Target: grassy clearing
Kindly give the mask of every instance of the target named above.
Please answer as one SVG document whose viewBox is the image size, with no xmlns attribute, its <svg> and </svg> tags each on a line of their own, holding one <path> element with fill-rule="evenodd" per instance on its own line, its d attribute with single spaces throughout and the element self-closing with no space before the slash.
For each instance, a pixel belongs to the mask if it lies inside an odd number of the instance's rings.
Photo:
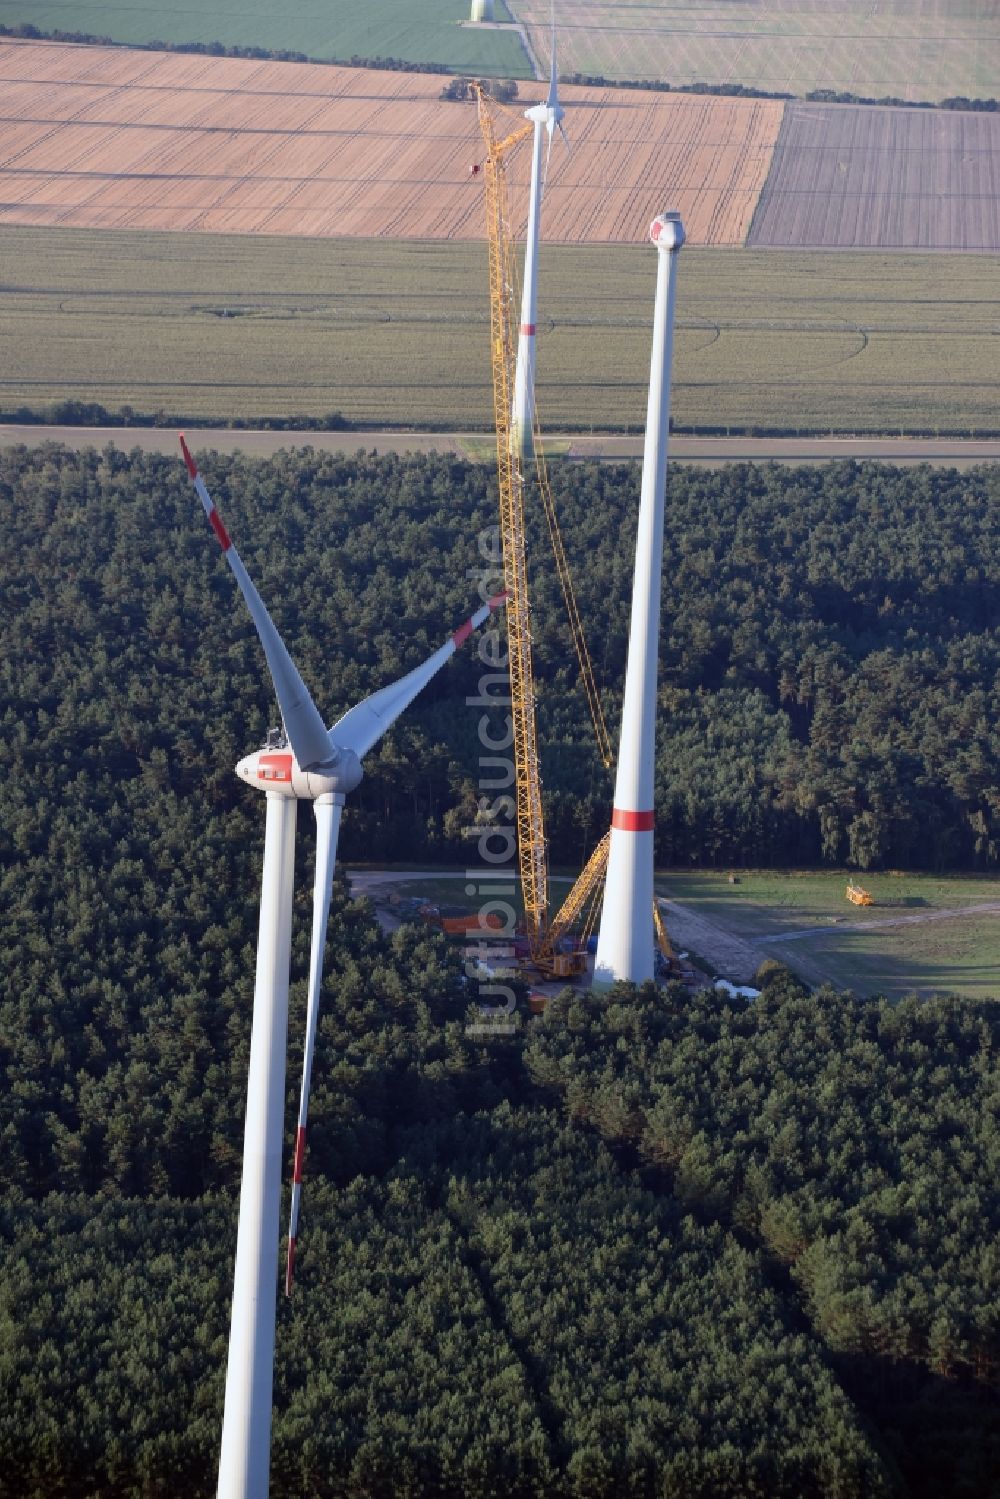
<svg viewBox="0 0 1000 1499">
<path fill-rule="evenodd" d="M 739 871 L 737 885 L 729 885 L 727 872 L 673 873 L 658 877 L 657 890 L 701 913 L 734 934 L 760 943 L 763 955 L 776 956 L 811 983 L 827 982 L 862 993 L 882 992 L 894 998 L 910 992 L 953 992 L 972 999 L 1000 995 L 1000 916 L 996 912 L 895 927 L 881 926 L 884 921 L 1000 901 L 1000 879 L 887 874 L 860 877 L 877 902 L 870 908 L 856 908 L 845 899 L 846 876 L 841 872 L 807 872 Z M 812 936 L 782 942 L 782 935 L 816 928 Z M 855 924 L 865 925 L 862 932 L 841 929 Z"/>
<path fill-rule="evenodd" d="M 772 951 L 809 983 L 827 982 L 863 995 L 884 994 L 893 1000 L 914 992 L 925 997 L 935 993 L 947 993 L 974 1000 L 995 999 L 1000 995 L 1000 939 L 997 932 L 997 918 L 995 914 L 924 927 L 833 935 L 808 943 L 788 944 L 784 952 Z"/>
<path fill-rule="evenodd" d="M 465 243 L 288 239 L 2 227 L 0 233 L 2 276 L 0 406 L 42 409 L 56 399 L 81 399 L 203 420 L 340 412 L 364 425 L 488 430 L 492 419 L 485 246 Z M 985 434 L 997 430 L 993 314 L 1000 257 L 710 250 L 685 250 L 680 273 L 673 406 L 677 426 L 827 432 Z M 540 287 L 538 404 L 544 425 L 554 430 L 638 430 L 644 422 L 655 264 L 648 246 L 551 246 L 544 253 Z"/>
<path fill-rule="evenodd" d="M 524 49 L 515 33 L 468 28 L 460 24 L 469 18 L 469 0 L 423 0 L 419 6 L 403 4 L 398 0 L 368 0 L 363 4 L 333 0 L 319 7 L 308 0 L 288 0 L 277 6 L 266 0 L 236 0 L 222 10 L 157 0 L 133 0 L 126 6 L 93 3 L 89 0 L 0 0 L 0 23 L 11 28 L 28 22 L 41 30 L 85 33 L 136 46 L 159 42 L 212 44 L 298 52 L 322 61 L 347 61 L 353 58 L 393 58 L 454 71 L 529 78 L 531 74 Z M 497 20 L 509 19 L 502 2 L 496 6 Z"/>
<path fill-rule="evenodd" d="M 889 920 L 1000 902 L 1000 877 L 945 877 L 892 873 L 862 877 L 877 902 L 872 908 L 856 908 L 845 899 L 847 874 L 829 871 L 737 871 L 738 885 L 729 884 L 728 872 L 664 872 L 657 876 L 656 890 L 710 920 L 722 930 L 760 945 L 760 957 L 775 956 L 812 984 L 828 983 L 863 994 L 883 993 L 889 997 L 945 992 L 976 1000 L 1000 996 L 1000 914 L 988 912 L 895 927 L 880 924 Z M 402 871 L 393 888 L 403 900 L 417 898 L 470 911 L 492 896 L 458 878 L 431 877 L 416 880 Z M 558 902 L 568 890 L 570 876 L 552 876 L 553 898 Z M 791 932 L 812 931 L 808 937 L 782 941 Z M 709 953 L 697 965 L 715 973 Z M 513 903 L 519 915 L 522 909 L 516 885 Z M 845 930 L 858 923 L 866 930 Z"/>
<path fill-rule="evenodd" d="M 617 79 L 665 79 L 677 84 L 735 82 L 769 91 L 803 94 L 816 89 L 846 90 L 860 96 L 932 101 L 957 95 L 986 96 L 996 93 L 995 11 L 975 0 L 950 0 L 947 5 L 929 6 L 922 0 L 895 0 L 874 6 L 869 0 L 844 0 L 833 7 L 810 0 L 694 0 L 681 6 L 656 0 L 638 5 L 609 0 L 563 0 L 560 10 L 560 64 L 565 70 Z M 548 59 L 548 0 L 515 0 L 516 15 L 527 24 L 537 52 Z"/>
<path fill-rule="evenodd" d="M 1000 900 L 1000 877 L 939 877 L 920 874 L 882 873 L 849 876 L 841 871 L 735 871 L 739 884 L 729 884 L 729 871 L 714 872 L 672 873 L 657 876 L 660 892 L 692 906 L 740 936 L 759 937 L 766 932 L 783 933 L 830 922 L 831 918 L 853 923 L 870 923 L 926 911 L 951 909 Z M 855 907 L 844 897 L 848 878 L 859 881 L 875 898 L 873 907 Z"/>
</svg>

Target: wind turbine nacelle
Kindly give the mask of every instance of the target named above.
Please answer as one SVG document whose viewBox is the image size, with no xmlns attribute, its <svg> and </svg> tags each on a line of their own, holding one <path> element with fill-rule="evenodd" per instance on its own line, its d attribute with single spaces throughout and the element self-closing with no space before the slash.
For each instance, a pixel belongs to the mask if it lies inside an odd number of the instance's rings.
<svg viewBox="0 0 1000 1499">
<path fill-rule="evenodd" d="M 532 122 L 545 125 L 551 121 L 556 123 L 563 118 L 564 112 L 558 105 L 555 109 L 544 101 L 528 108 L 524 112 L 525 118 Z"/>
<path fill-rule="evenodd" d="M 666 211 L 655 218 L 650 226 L 649 235 L 654 244 L 669 251 L 680 249 L 685 242 L 685 231 L 678 211 Z"/>
<path fill-rule="evenodd" d="M 364 775 L 360 761 L 352 750 L 331 746 L 331 761 L 319 771 L 303 771 L 289 748 L 275 749 L 264 748 L 242 759 L 236 766 L 236 774 L 249 785 L 266 792 L 292 798 L 315 800 L 325 794 L 347 795 L 357 787 Z"/>
</svg>

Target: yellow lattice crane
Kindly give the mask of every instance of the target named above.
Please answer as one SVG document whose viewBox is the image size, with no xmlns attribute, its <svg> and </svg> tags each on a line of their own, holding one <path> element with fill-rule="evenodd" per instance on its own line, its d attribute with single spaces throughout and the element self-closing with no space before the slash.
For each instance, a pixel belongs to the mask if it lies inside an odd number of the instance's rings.
<svg viewBox="0 0 1000 1499">
<path fill-rule="evenodd" d="M 485 151 L 483 163 L 489 252 L 492 368 L 498 481 L 510 661 L 517 843 L 526 932 L 532 964 L 554 977 L 567 977 L 584 971 L 584 948 L 597 916 L 610 847 L 610 831 L 601 839 L 553 921 L 548 913 L 548 874 L 535 710 L 524 512 L 525 484 L 519 444 L 511 442 L 511 419 L 515 361 L 511 311 L 516 275 L 506 176 L 506 159 L 535 129 L 531 122 L 520 123 L 505 136 L 498 136 L 493 110 L 481 85 L 473 84 Z M 575 649 L 602 762 L 610 769 L 613 754 L 587 647 L 550 486 L 536 417 L 534 450 L 538 482 Z M 574 951 L 561 952 L 561 943 L 583 915 L 582 941 Z M 658 911 L 654 911 L 657 938 L 666 937 Z"/>
<path fill-rule="evenodd" d="M 484 162 L 490 273 L 491 342 L 501 533 L 505 583 L 511 686 L 517 840 L 526 931 L 533 959 L 548 949 L 547 862 L 535 715 L 524 517 L 524 482 L 518 455 L 511 451 L 510 428 L 514 362 L 510 312 L 514 270 L 504 158 L 534 130 L 527 122 L 499 140 L 483 89 L 476 84 L 478 115 L 486 150 Z"/>
<path fill-rule="evenodd" d="M 475 85 L 478 115 L 485 148 L 484 169 L 490 278 L 491 346 L 498 481 L 509 643 L 518 856 L 527 935 L 532 962 L 544 971 L 563 974 L 580 971 L 583 963 L 555 950 L 555 943 L 566 933 L 593 895 L 594 883 L 577 884 L 553 924 L 549 922 L 547 861 L 536 724 L 524 511 L 524 478 L 518 444 L 511 443 L 511 417 L 515 355 L 511 310 L 516 278 L 506 178 L 506 158 L 534 129 L 527 121 L 500 138 L 483 88 Z M 540 487 L 556 562 L 586 692 L 605 764 L 610 766 L 612 756 L 543 459 L 538 465 Z M 606 846 L 597 856 L 597 880 L 606 864 Z"/>
</svg>

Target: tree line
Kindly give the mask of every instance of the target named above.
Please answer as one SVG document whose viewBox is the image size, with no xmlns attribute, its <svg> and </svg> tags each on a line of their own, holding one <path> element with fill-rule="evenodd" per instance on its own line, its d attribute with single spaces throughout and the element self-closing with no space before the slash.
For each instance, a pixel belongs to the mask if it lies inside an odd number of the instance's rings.
<svg viewBox="0 0 1000 1499">
<path fill-rule="evenodd" d="M 667 503 L 657 749 L 657 860 L 664 865 L 823 863 L 946 870 L 994 867 L 1000 851 L 1000 738 L 998 728 L 1000 566 L 992 540 L 1000 523 L 1000 478 L 994 465 L 966 472 L 845 462 L 811 469 L 736 464 L 719 471 L 673 469 Z M 154 455 L 66 451 L 10 449 L 0 459 L 0 499 L 7 541 L 2 574 L 9 605 L 0 644 L 10 688 L 5 705 L 11 778 L 33 791 L 6 803 L 26 850 L 45 843 L 47 819 L 93 820 L 93 785 L 119 802 L 158 782 L 191 807 L 207 796 L 211 813 L 253 821 L 231 764 L 260 741 L 275 712 L 270 689 L 228 573 L 210 544 L 180 462 Z M 266 461 L 239 456 L 206 458 L 205 475 L 323 710 L 333 719 L 356 699 L 422 660 L 475 604 L 481 538 L 497 524 L 496 482 L 488 469 L 447 457 L 348 457 L 305 450 Z M 462 861 L 477 802 L 479 708 L 467 706 L 483 669 L 468 648 L 431 685 L 372 757 L 343 827 L 345 857 L 389 858 L 403 845 L 415 860 Z M 595 749 L 536 494 L 527 503 L 539 733 L 551 863 L 577 868 L 607 824 L 612 786 Z M 638 467 L 560 464 L 553 469 L 555 496 L 607 718 L 616 737 L 626 650 Z M 66 765 L 83 776 L 67 786 Z"/>
</svg>

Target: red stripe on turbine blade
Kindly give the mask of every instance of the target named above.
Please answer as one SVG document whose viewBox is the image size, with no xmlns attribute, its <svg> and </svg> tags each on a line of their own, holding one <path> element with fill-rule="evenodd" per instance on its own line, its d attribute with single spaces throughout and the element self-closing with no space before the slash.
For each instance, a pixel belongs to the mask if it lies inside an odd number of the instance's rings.
<svg viewBox="0 0 1000 1499">
<path fill-rule="evenodd" d="M 520 326 L 520 333 L 523 335 L 534 336 L 536 332 L 536 325 L 533 323 L 522 323 Z"/>
<path fill-rule="evenodd" d="M 180 433 L 179 438 L 185 463 L 190 477 L 193 479 L 197 477 L 198 473 L 197 467 L 186 442 L 184 434 Z"/>
<path fill-rule="evenodd" d="M 302 1181 L 302 1175 L 304 1158 L 306 1131 L 305 1126 L 299 1126 L 297 1131 L 293 1175 L 293 1183 L 300 1185 Z"/>
<path fill-rule="evenodd" d="M 457 630 L 453 633 L 452 640 L 457 650 L 471 635 L 474 629 L 474 620 L 470 618 Z"/>
<path fill-rule="evenodd" d="M 217 511 L 213 506 L 208 517 L 213 530 L 224 552 L 228 551 L 232 545 L 231 540 Z"/>
<path fill-rule="evenodd" d="M 507 596 L 507 591 L 502 591 L 488 600 L 491 611 L 496 609 L 506 602 Z"/>
<path fill-rule="evenodd" d="M 285 1292 L 286 1297 L 291 1295 L 291 1290 L 294 1272 L 294 1268 L 296 1251 L 296 1239 L 290 1236 L 288 1244 L 286 1263 Z"/>
<path fill-rule="evenodd" d="M 630 832 L 636 832 L 653 831 L 655 824 L 655 811 L 631 811 L 614 808 L 612 816 L 612 828 Z"/>
</svg>

